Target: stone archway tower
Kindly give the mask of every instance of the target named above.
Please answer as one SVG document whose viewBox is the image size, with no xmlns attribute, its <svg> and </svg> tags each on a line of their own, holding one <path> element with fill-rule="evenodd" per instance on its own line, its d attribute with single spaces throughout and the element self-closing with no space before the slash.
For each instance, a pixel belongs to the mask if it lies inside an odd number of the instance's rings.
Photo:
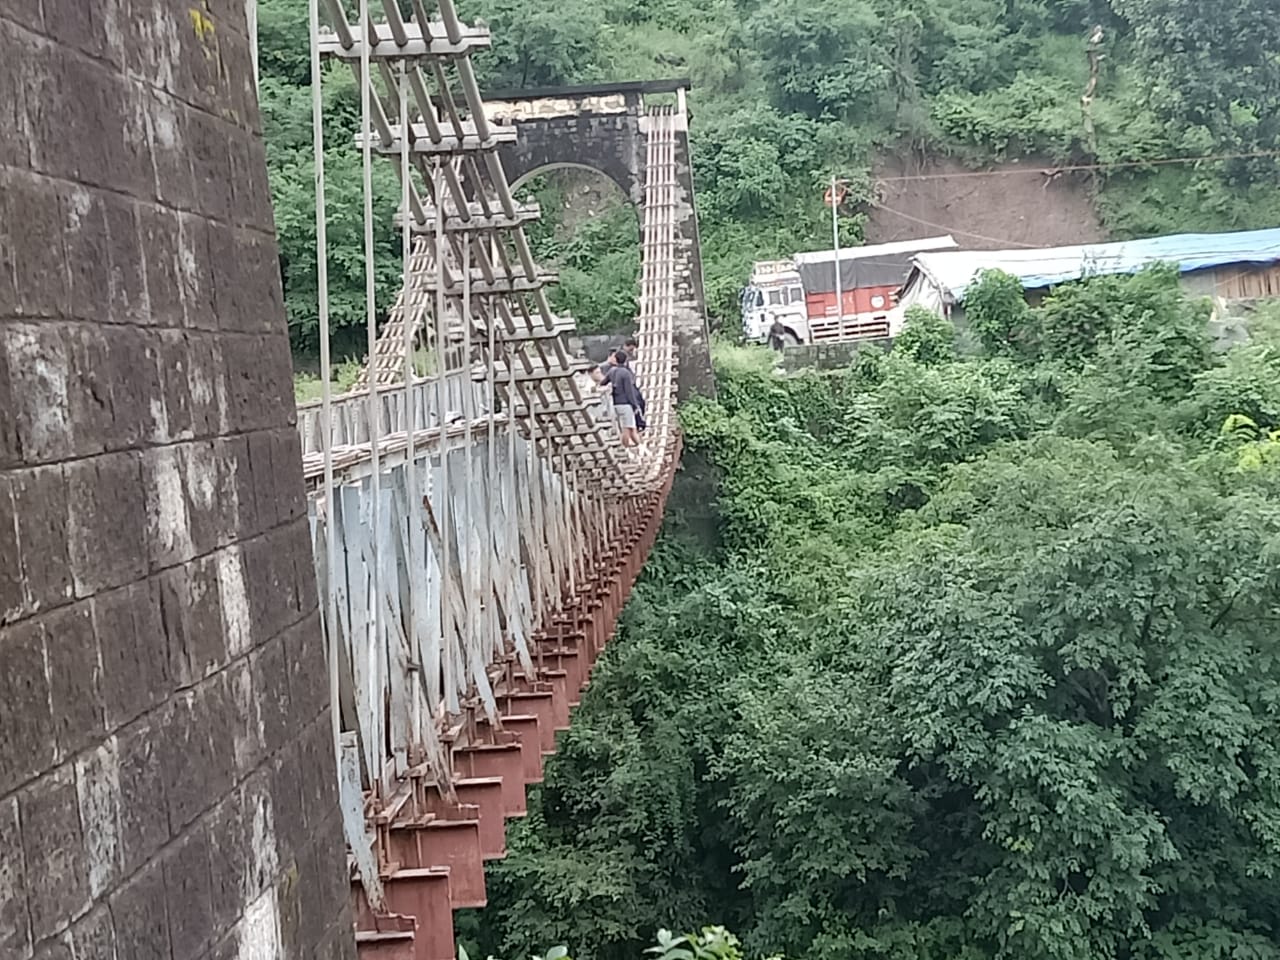
<svg viewBox="0 0 1280 960">
<path fill-rule="evenodd" d="M 680 128 L 675 158 L 679 183 L 677 257 L 681 272 L 677 275 L 673 322 L 679 357 L 679 400 L 695 395 L 714 395 L 699 237 L 688 136 L 687 79 L 496 92 L 486 95 L 486 112 L 491 119 L 516 128 L 517 138 L 499 147 L 500 158 L 513 185 L 546 170 L 571 167 L 594 169 L 616 183 L 643 217 L 646 170 L 646 122 L 644 98 L 646 94 L 675 94 Z"/>
</svg>

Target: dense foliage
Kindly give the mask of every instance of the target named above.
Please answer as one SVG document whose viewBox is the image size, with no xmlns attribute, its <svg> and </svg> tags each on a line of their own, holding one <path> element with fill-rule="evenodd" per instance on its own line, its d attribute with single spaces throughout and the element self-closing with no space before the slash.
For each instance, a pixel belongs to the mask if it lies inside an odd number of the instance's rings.
<svg viewBox="0 0 1280 960">
<path fill-rule="evenodd" d="M 834 172 L 850 179 L 853 190 L 843 226 L 847 241 L 858 240 L 876 154 L 922 150 L 979 161 L 1047 154 L 1054 161 L 1121 164 L 1098 175 L 1098 206 L 1106 225 L 1116 236 L 1270 225 L 1280 222 L 1280 166 L 1271 152 L 1280 147 L 1280 32 L 1274 28 L 1275 0 L 779 0 L 461 0 L 464 16 L 485 18 L 494 32 L 494 51 L 481 60 L 482 82 L 489 88 L 689 75 L 694 84 L 692 133 L 707 286 L 714 320 L 736 322 L 736 297 L 754 259 L 824 246 L 830 234 L 820 185 Z M 315 349 L 316 322 L 309 80 L 305 0 L 259 0 L 263 114 L 291 328 L 298 348 Z M 360 114 L 350 73 L 336 65 L 327 68 L 331 296 L 341 349 L 359 352 L 364 298 L 358 155 L 351 142 Z M 538 251 L 560 267 L 567 281 L 557 303 L 592 328 L 624 322 L 635 295 L 635 221 L 618 215 L 565 252 L 563 235 Z M 396 200 L 395 179 L 383 163 L 375 167 L 379 307 L 395 298 L 399 244 L 390 216 Z M 1103 28 L 1099 82 L 1087 111 L 1080 102 L 1090 77 L 1086 41 L 1095 25 Z M 1233 160 L 1152 167 L 1142 160 L 1246 154 Z"/>
<path fill-rule="evenodd" d="M 720 400 L 688 407 L 684 419 L 692 454 L 720 467 L 721 544 L 712 551 L 669 531 L 660 544 L 555 760 L 490 877 L 490 907 L 460 924 L 466 940 L 505 956 L 561 941 L 579 958 L 639 957 L 660 924 L 694 930 L 711 918 L 739 932 L 749 954 L 906 960 L 1227 960 L 1280 958 L 1280 577 L 1280 338 L 1259 316 L 1250 343 L 1222 352 L 1209 343 L 1203 306 L 1183 297 L 1169 272 L 1065 286 L 1035 309 L 1007 296 L 1004 277 L 984 278 L 963 331 L 918 312 L 891 354 L 865 353 L 846 371 L 779 376 L 765 352 L 733 347 L 719 351 Z"/>
<path fill-rule="evenodd" d="M 544 212 L 544 218 L 527 230 L 535 258 L 557 271 L 557 282 L 548 293 L 553 310 L 573 317 L 582 332 L 615 332 L 631 328 L 637 315 L 641 256 L 637 211 L 624 202 L 621 190 L 602 178 L 586 187 L 590 195 L 585 208 L 579 191 L 572 191 L 573 184 L 581 184 L 580 170 L 533 178 L 526 191 Z M 592 186 L 603 186 L 603 191 L 593 190 Z"/>
</svg>

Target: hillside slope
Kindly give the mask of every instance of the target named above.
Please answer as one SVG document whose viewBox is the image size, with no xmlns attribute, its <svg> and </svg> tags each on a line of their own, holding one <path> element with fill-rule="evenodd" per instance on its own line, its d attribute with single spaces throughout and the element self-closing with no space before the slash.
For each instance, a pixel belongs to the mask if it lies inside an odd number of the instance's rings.
<svg viewBox="0 0 1280 960">
<path fill-rule="evenodd" d="M 873 201 L 863 233 L 867 243 L 888 242 L 950 232 L 961 246 L 968 249 L 994 249 L 1027 246 L 1045 246 L 1098 241 L 1107 237 L 1094 203 L 1094 186 L 1085 175 L 1055 174 L 1053 161 L 1035 157 L 973 170 L 953 160 L 892 157 L 875 165 L 873 177 Z"/>
</svg>

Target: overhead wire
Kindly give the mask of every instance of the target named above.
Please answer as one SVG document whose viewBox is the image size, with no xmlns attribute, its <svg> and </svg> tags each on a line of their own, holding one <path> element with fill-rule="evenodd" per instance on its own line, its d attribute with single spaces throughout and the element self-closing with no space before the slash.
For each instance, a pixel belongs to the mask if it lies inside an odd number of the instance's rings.
<svg viewBox="0 0 1280 960">
<path fill-rule="evenodd" d="M 907 174 L 872 177 L 875 183 L 891 183 L 1033 175 L 1040 176 L 1052 176 L 1064 173 L 1128 169 L 1157 166 L 1179 165 L 1245 159 L 1280 158 L 1280 149 L 1272 149 L 1201 155 L 1192 157 L 1168 157 L 1108 162 L 1080 163 L 1046 166 L 1029 166 L 1019 169 L 1010 169 L 923 174 Z"/>
<path fill-rule="evenodd" d="M 1019 169 L 1014 169 L 878 176 L 873 179 L 874 184 L 926 182 L 1018 176 L 1054 177 L 1064 173 L 1113 170 L 1213 162 L 1242 159 L 1280 158 L 1280 150 L 1260 150 L 1203 155 L 1192 157 L 1168 157 L 1106 163 L 1082 163 L 1051 166 L 1029 166 Z M 871 198 L 864 201 L 872 207 L 911 222 L 984 241 L 1013 247 L 1036 248 L 1042 245 L 991 236 L 917 217 Z"/>
</svg>

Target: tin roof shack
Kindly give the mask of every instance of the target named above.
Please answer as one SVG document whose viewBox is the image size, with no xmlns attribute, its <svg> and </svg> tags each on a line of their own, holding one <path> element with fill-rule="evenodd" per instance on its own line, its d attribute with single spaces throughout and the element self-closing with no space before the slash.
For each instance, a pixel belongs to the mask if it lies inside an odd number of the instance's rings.
<svg viewBox="0 0 1280 960">
<path fill-rule="evenodd" d="M 1220 314 L 1230 303 L 1280 297 L 1280 228 L 1242 232 L 1211 234 L 1185 234 L 1122 242 L 1002 251 L 967 251 L 922 253 L 913 258 L 910 273 L 898 296 L 901 307 L 921 306 L 961 322 L 965 295 L 983 270 L 996 269 L 1020 279 L 1029 301 L 1035 302 L 1056 285 L 1094 276 L 1136 273 L 1152 264 L 1169 263 L 1178 266 L 1187 292 L 1213 298 Z"/>
</svg>

